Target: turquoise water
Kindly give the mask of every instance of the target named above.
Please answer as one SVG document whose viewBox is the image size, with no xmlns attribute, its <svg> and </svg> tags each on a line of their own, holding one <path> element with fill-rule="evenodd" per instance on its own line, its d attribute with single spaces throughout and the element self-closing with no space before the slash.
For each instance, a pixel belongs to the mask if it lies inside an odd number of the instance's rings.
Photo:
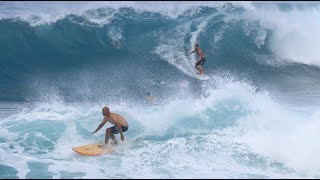
<svg viewBox="0 0 320 180">
<path fill-rule="evenodd" d="M 234 2 L 27 2 L 0 2 L 0 174 L 0 178 L 284 178 L 320 178 L 319 160 L 319 98 L 320 94 L 319 79 L 319 55 L 316 48 L 319 41 L 319 3 Z M 95 143 L 103 143 L 105 130 L 113 125 L 108 124 L 95 134 L 91 134 L 103 119 L 101 109 L 107 105 L 110 110 L 123 116 L 130 124 L 123 143 L 116 134 L 119 144 L 114 153 L 96 157 L 82 156 L 72 151 L 73 147 Z M 197 56 L 187 56 L 195 43 L 199 43 L 206 56 L 205 70 L 211 79 L 207 81 L 197 79 L 193 65 Z M 146 91 L 157 97 L 156 104 L 151 106 L 145 102 Z"/>
</svg>

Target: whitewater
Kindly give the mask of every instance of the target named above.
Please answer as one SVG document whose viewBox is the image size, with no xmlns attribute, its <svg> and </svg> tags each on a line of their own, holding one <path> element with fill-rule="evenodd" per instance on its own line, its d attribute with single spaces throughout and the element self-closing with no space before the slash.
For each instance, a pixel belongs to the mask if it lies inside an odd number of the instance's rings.
<svg viewBox="0 0 320 180">
<path fill-rule="evenodd" d="M 311 2 L 147 2 L 12 2 L 0 1 L 0 178 L 184 178 L 320 178 L 320 145 L 317 141 L 320 137 L 320 78 L 320 57 L 317 46 L 320 39 L 320 3 Z M 115 135 L 119 143 L 113 153 L 95 157 L 83 156 L 72 151 L 73 147 L 104 142 L 105 129 L 112 126 L 109 122 L 95 134 L 91 134 L 103 120 L 102 109 L 107 105 L 110 111 L 122 115 L 130 124 L 123 143 L 119 135 Z M 204 68 L 210 80 L 197 80 L 194 65 L 197 55 L 188 55 L 193 49 L 195 43 L 199 44 L 206 57 Z M 145 101 L 147 91 L 157 98 L 153 106 Z"/>
</svg>

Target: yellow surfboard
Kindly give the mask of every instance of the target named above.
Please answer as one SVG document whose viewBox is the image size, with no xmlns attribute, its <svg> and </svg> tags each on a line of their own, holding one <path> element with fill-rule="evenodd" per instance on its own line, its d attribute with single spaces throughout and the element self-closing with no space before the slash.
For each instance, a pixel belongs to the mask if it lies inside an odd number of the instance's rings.
<svg viewBox="0 0 320 180">
<path fill-rule="evenodd" d="M 107 154 L 114 152 L 113 148 L 109 146 L 104 148 L 101 148 L 97 146 L 100 145 L 104 145 L 102 144 L 88 144 L 90 145 L 86 145 L 72 148 L 74 151 L 80 154 L 88 156 L 96 156 L 100 155 Z"/>
</svg>

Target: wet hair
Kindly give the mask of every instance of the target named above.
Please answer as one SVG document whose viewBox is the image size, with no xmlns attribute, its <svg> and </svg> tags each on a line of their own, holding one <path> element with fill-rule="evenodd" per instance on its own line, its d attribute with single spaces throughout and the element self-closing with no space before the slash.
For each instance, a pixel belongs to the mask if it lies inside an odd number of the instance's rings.
<svg viewBox="0 0 320 180">
<path fill-rule="evenodd" d="M 195 46 L 199 47 L 199 44 L 196 43 Z"/>
<path fill-rule="evenodd" d="M 147 92 L 147 96 L 150 96 L 150 92 Z"/>
</svg>

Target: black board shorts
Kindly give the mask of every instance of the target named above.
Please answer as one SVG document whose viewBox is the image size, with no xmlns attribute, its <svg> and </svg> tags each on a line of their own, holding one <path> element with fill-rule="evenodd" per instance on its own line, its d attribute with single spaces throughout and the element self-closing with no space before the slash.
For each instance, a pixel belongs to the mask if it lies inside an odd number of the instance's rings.
<svg viewBox="0 0 320 180">
<path fill-rule="evenodd" d="M 204 58 L 203 58 L 195 65 L 200 66 L 198 65 L 203 65 L 205 63 L 206 59 Z"/>
<path fill-rule="evenodd" d="M 118 128 L 115 124 L 115 126 L 111 127 L 111 132 L 114 134 L 118 134 L 119 132 Z M 121 126 L 122 132 L 126 132 L 128 130 L 128 126 Z"/>
</svg>

